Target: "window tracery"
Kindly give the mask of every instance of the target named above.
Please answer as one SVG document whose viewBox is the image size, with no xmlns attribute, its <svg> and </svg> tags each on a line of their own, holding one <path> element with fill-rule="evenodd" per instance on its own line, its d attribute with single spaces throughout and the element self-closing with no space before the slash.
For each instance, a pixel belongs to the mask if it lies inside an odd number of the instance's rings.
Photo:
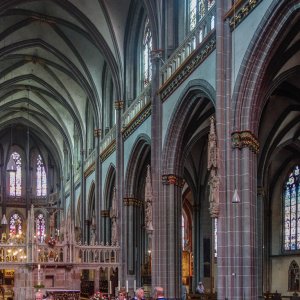
<svg viewBox="0 0 300 300">
<path fill-rule="evenodd" d="M 16 171 L 10 171 L 9 174 L 9 195 L 15 197 L 19 197 L 21 196 L 22 186 L 22 168 L 21 157 L 17 152 L 13 152 L 11 155 L 10 162 L 12 159 L 15 163 L 16 169 Z"/>
<path fill-rule="evenodd" d="M 47 194 L 47 180 L 45 168 L 40 154 L 39 156 L 38 154 L 37 161 L 36 177 L 37 183 L 36 190 L 38 198 L 39 197 L 48 195 Z"/>
<path fill-rule="evenodd" d="M 214 6 L 215 2 L 215 0 L 189 0 L 188 7 L 189 30 L 192 31 L 196 26 L 198 22 L 204 18 L 210 9 Z M 211 24 L 211 28 L 214 28 L 214 24 L 215 23 Z M 214 18 L 213 21 L 214 23 Z"/>
<path fill-rule="evenodd" d="M 294 261 L 292 261 L 289 268 L 288 279 L 289 288 L 287 289 L 290 291 L 299 291 L 299 268 L 298 264 Z"/>
<path fill-rule="evenodd" d="M 36 222 L 36 235 L 39 242 L 41 243 L 45 241 L 46 230 L 45 223 L 45 219 L 43 214 L 41 213 L 37 215 Z"/>
<path fill-rule="evenodd" d="M 17 213 L 15 213 L 10 217 L 9 228 L 10 235 L 14 236 L 15 235 L 21 235 L 22 233 L 22 220 L 19 214 Z"/>
<path fill-rule="evenodd" d="M 297 165 L 290 174 L 287 181 L 284 186 L 283 194 L 284 218 L 284 250 L 287 251 L 300 250 L 300 190 L 299 186 L 300 172 L 299 166 Z"/>
<path fill-rule="evenodd" d="M 151 54 L 150 56 L 152 49 L 152 35 L 149 22 L 149 20 L 147 17 L 145 24 L 143 38 L 143 51 L 142 55 L 143 55 L 142 59 L 143 63 L 143 86 L 144 88 L 149 85 L 150 82 L 152 78 L 151 61 Z"/>
</svg>

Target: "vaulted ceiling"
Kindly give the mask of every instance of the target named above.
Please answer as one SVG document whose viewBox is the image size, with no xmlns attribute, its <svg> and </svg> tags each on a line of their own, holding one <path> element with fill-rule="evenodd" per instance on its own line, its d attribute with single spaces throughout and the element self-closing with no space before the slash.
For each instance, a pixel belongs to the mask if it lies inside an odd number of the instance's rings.
<svg viewBox="0 0 300 300">
<path fill-rule="evenodd" d="M 105 1 L 91 0 L 86 1 L 78 0 L 5 0 L 0 2 L 0 134 L 9 129 L 11 124 L 19 124 L 29 127 L 36 135 L 44 136 L 44 141 L 56 149 L 58 155 L 62 157 L 64 143 L 72 150 L 73 144 L 74 129 L 76 127 L 84 146 L 86 126 L 86 108 L 89 104 L 94 114 L 95 126 L 100 127 L 101 121 L 102 93 L 102 79 L 105 72 L 110 72 L 113 79 L 116 95 L 120 96 L 123 68 L 123 49 L 125 25 L 130 1 L 109 0 Z"/>
</svg>

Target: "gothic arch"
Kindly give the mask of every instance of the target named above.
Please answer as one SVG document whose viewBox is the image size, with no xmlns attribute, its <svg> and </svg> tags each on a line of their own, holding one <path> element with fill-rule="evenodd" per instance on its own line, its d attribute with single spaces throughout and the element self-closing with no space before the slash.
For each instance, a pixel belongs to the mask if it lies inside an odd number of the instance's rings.
<svg viewBox="0 0 300 300">
<path fill-rule="evenodd" d="M 175 174 L 183 177 L 183 165 L 182 161 L 187 149 L 185 146 L 191 147 L 191 141 L 196 142 L 205 131 L 208 133 L 208 119 L 214 112 L 214 107 L 215 91 L 211 85 L 204 80 L 197 79 L 189 82 L 189 83 L 181 94 L 170 121 L 166 134 L 166 139 L 163 148 L 163 174 Z M 198 130 L 196 127 L 190 128 L 189 127 L 194 119 L 198 126 L 199 124 L 200 131 L 198 131 L 197 137 L 193 136 L 189 136 L 189 129 Z M 206 123 L 205 127 L 201 127 Z"/>
<path fill-rule="evenodd" d="M 139 192 L 138 191 L 138 184 L 137 182 L 138 178 L 141 174 L 143 168 L 145 169 L 144 172 L 146 172 L 146 164 L 150 164 L 150 150 L 151 152 L 150 143 L 150 139 L 146 134 L 142 134 L 138 136 L 138 137 L 132 149 L 129 159 L 129 165 L 128 163 L 125 179 L 125 196 L 130 197 L 137 197 Z M 145 174 L 144 179 L 146 178 L 146 173 Z"/>
<path fill-rule="evenodd" d="M 113 194 L 113 190 L 116 184 L 116 170 L 114 165 L 112 164 L 110 164 L 106 177 L 104 188 L 104 209 L 110 210 L 111 202 Z"/>
<path fill-rule="evenodd" d="M 251 41 L 244 57 L 237 75 L 236 84 L 234 90 L 232 105 L 233 116 L 232 117 L 233 131 L 242 130 L 249 130 L 257 135 L 261 115 L 264 106 L 265 96 L 276 72 L 278 67 L 278 61 L 271 64 L 275 53 L 281 50 L 281 43 L 288 33 L 293 25 L 299 22 L 299 18 L 297 14 L 300 8 L 298 1 L 283 1 L 277 0 L 272 2 L 267 12 L 260 23 Z M 271 28 L 277 28 L 273 31 Z"/>
</svg>

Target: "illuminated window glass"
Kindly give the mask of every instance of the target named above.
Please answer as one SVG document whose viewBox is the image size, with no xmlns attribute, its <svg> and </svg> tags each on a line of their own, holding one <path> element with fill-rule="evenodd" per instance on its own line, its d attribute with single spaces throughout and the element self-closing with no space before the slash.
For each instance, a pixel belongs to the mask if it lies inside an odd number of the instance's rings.
<svg viewBox="0 0 300 300">
<path fill-rule="evenodd" d="M 293 171 L 289 176 L 287 181 L 284 186 L 283 194 L 284 208 L 284 231 L 283 229 L 284 237 L 284 250 L 288 251 L 299 250 L 300 248 L 300 194 L 299 181 L 300 177 L 299 175 L 300 171 L 299 166 L 296 166 Z"/>
<path fill-rule="evenodd" d="M 37 168 L 36 172 L 37 184 L 37 196 L 46 196 L 47 192 L 47 183 L 46 174 L 44 166 L 42 159 L 40 155 L 38 155 L 37 160 Z"/>
<path fill-rule="evenodd" d="M 11 159 L 14 160 L 16 167 L 16 171 L 14 172 L 9 172 L 9 194 L 10 196 L 19 197 L 21 196 L 21 187 L 22 189 L 21 180 L 21 159 L 20 155 L 16 152 L 13 152 L 11 155 Z"/>
<path fill-rule="evenodd" d="M 43 214 L 39 214 L 36 219 L 36 235 L 39 242 L 44 242 L 45 240 L 46 229 L 45 228 L 45 219 Z"/>
<path fill-rule="evenodd" d="M 209 11 L 215 4 L 215 0 L 189 0 L 188 5 L 188 10 L 189 29 L 190 31 L 194 29 L 199 21 L 200 21 L 206 16 Z M 214 28 L 214 17 L 212 20 L 211 28 Z"/>
<path fill-rule="evenodd" d="M 150 56 L 152 49 L 152 36 L 149 24 L 149 19 L 147 18 L 145 23 L 143 39 L 143 86 L 146 87 L 150 82 L 152 78 L 151 61 L 151 56 Z"/>
<path fill-rule="evenodd" d="M 22 220 L 18 213 L 15 213 L 11 216 L 9 224 L 9 229 L 10 235 L 17 235 L 17 234 L 21 235 L 22 233 Z"/>
</svg>

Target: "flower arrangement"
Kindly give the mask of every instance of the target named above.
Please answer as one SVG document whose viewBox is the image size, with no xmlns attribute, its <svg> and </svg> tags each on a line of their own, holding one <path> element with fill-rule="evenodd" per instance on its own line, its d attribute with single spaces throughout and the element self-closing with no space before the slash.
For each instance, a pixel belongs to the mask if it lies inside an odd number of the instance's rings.
<svg viewBox="0 0 300 300">
<path fill-rule="evenodd" d="M 108 299 L 104 294 L 99 291 L 97 292 L 96 292 L 88 299 L 91 300 L 104 300 Z"/>
</svg>

